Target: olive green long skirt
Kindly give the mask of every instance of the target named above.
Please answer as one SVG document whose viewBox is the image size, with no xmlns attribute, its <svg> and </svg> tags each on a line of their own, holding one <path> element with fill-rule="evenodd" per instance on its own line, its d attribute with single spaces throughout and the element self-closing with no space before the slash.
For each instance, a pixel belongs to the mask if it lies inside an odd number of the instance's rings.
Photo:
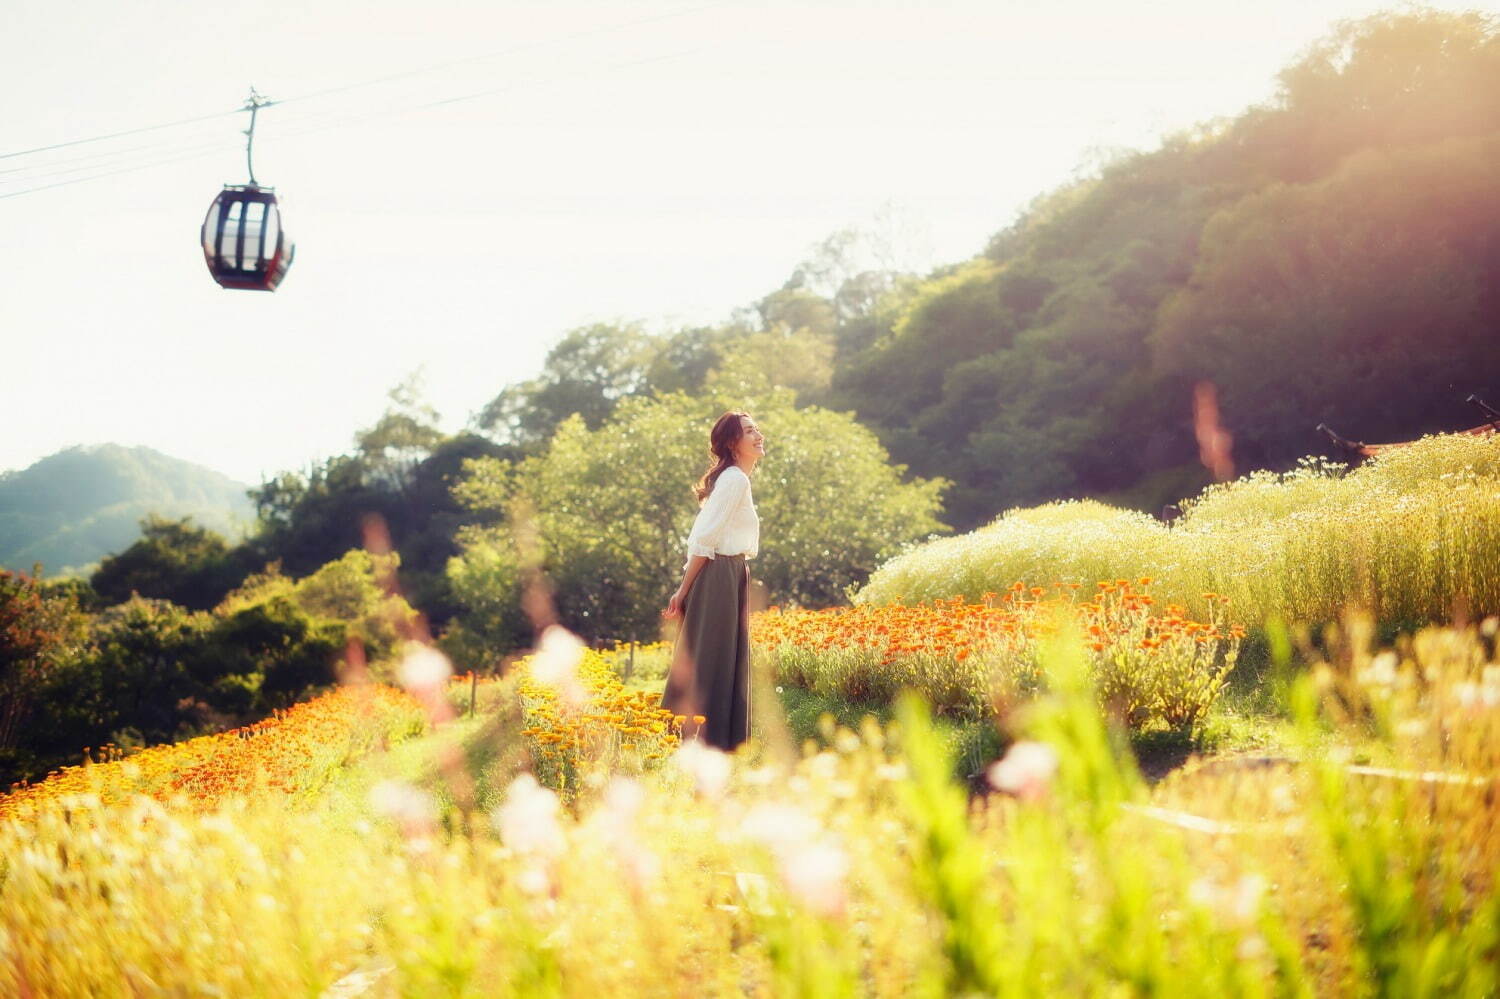
<svg viewBox="0 0 1500 999">
<path fill-rule="evenodd" d="M 730 751 L 749 737 L 749 635 L 748 574 L 744 555 L 717 556 L 701 568 L 687 597 L 661 706 L 687 718 L 682 730 L 685 738 L 697 734 L 705 743 Z M 700 715 L 706 720 L 699 726 L 692 719 Z"/>
</svg>

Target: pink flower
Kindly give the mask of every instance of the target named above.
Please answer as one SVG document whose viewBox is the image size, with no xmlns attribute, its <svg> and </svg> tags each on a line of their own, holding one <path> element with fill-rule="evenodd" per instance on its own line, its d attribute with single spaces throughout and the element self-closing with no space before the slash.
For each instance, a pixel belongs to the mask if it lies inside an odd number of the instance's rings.
<svg viewBox="0 0 1500 999">
<path fill-rule="evenodd" d="M 799 808 L 784 804 L 763 802 L 755 805 L 745 814 L 740 824 L 740 833 L 747 838 L 760 842 L 779 855 L 789 852 L 802 844 L 812 841 L 821 831 L 820 825 L 815 818 Z"/>
<path fill-rule="evenodd" d="M 564 848 L 563 831 L 558 820 L 559 802 L 556 794 L 549 789 L 541 787 L 532 775 L 523 773 L 513 780 L 507 789 L 506 800 L 492 812 L 492 822 L 507 846 L 516 853 L 550 859 L 560 855 Z"/>
<path fill-rule="evenodd" d="M 847 905 L 847 876 L 850 864 L 846 854 L 831 834 L 826 833 L 815 817 L 795 806 L 764 802 L 752 807 L 741 820 L 740 833 L 747 838 L 764 844 L 775 858 L 782 881 L 791 895 L 810 910 L 822 916 L 842 915 Z"/>
<path fill-rule="evenodd" d="M 1250 923 L 1260 912 L 1267 887 L 1266 879 L 1256 874 L 1247 874 L 1231 885 L 1222 885 L 1210 877 L 1199 878 L 1189 886 L 1188 896 L 1191 903 L 1212 911 L 1227 921 L 1238 924 Z"/>
<path fill-rule="evenodd" d="M 697 793 L 711 799 L 721 798 L 726 790 L 731 770 L 731 763 L 727 754 L 698 740 L 685 741 L 673 755 L 672 760 L 677 767 L 693 778 Z"/>
<path fill-rule="evenodd" d="M 441 688 L 453 674 L 451 663 L 443 653 L 433 647 L 414 642 L 408 644 L 404 655 L 397 669 L 397 678 L 401 685 L 410 692 L 418 693 Z"/>
<path fill-rule="evenodd" d="M 370 801 L 373 808 L 378 814 L 394 820 L 408 839 L 429 835 L 436 831 L 437 809 L 435 800 L 430 792 L 400 781 L 386 780 L 375 785 L 370 791 Z"/>
<path fill-rule="evenodd" d="M 564 702 L 575 707 L 580 706 L 588 699 L 576 672 L 583 659 L 585 646 L 577 636 L 559 625 L 549 625 L 542 633 L 530 662 L 531 675 L 538 681 L 556 688 Z"/>
<path fill-rule="evenodd" d="M 545 868 L 536 864 L 525 864 L 516 875 L 516 884 L 523 893 L 538 897 L 550 894 L 552 887 L 550 874 Z"/>
<path fill-rule="evenodd" d="M 1059 758 L 1051 747 L 1043 743 L 1032 741 L 1019 741 L 1012 744 L 1004 758 L 992 764 L 987 773 L 988 780 L 996 789 L 1025 801 L 1037 801 L 1046 795 L 1059 767 Z"/>
<path fill-rule="evenodd" d="M 611 778 L 603 793 L 602 800 L 603 808 L 615 827 L 633 822 L 645 802 L 645 791 L 640 782 L 628 776 L 616 775 Z"/>
<path fill-rule="evenodd" d="M 646 802 L 646 791 L 639 781 L 623 776 L 614 776 L 604 789 L 600 806 L 590 818 L 600 834 L 611 846 L 618 864 L 630 887 L 638 892 L 647 890 L 660 881 L 661 862 L 656 854 L 638 840 L 635 821 Z"/>
<path fill-rule="evenodd" d="M 445 686 L 454 672 L 449 660 L 439 649 L 417 642 L 408 642 L 396 671 L 398 681 L 426 710 L 430 721 L 438 725 L 453 718 L 452 708 L 446 699 Z"/>
<path fill-rule="evenodd" d="M 842 915 L 847 905 L 847 891 L 846 880 L 849 868 L 849 859 L 842 849 L 825 840 L 790 849 L 781 857 L 780 868 L 783 880 L 791 894 L 810 910 L 822 916 Z"/>
</svg>

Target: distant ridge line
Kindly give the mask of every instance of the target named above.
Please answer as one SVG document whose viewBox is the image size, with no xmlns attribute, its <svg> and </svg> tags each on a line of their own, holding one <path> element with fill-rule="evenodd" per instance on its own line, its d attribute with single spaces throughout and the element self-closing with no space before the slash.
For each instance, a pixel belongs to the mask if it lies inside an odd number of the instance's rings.
<svg viewBox="0 0 1500 999">
<path fill-rule="evenodd" d="M 244 533 L 255 515 L 246 491 L 251 487 L 217 470 L 161 452 L 149 446 L 104 442 L 73 445 L 39 459 L 25 468 L 0 472 L 0 568 L 29 572 L 39 561 L 48 575 L 84 575 L 105 555 L 121 551 L 139 536 L 139 522 L 149 514 L 169 518 L 192 517 L 195 522 L 235 539 Z"/>
</svg>

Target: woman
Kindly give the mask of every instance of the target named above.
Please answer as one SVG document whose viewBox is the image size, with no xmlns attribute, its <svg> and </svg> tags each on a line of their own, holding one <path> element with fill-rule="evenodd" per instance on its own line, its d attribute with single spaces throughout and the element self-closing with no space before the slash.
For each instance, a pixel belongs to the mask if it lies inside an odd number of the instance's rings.
<svg viewBox="0 0 1500 999">
<path fill-rule="evenodd" d="M 712 464 L 695 488 L 701 506 L 688 540 L 688 554 L 683 581 L 670 598 L 663 617 L 683 619 L 661 705 L 686 718 L 684 736 L 696 734 L 713 746 L 729 751 L 749 738 L 749 698 L 748 569 L 745 561 L 758 553 L 759 522 L 752 499 L 749 475 L 765 452 L 764 436 L 748 413 L 728 412 L 718 419 L 709 435 Z"/>
</svg>

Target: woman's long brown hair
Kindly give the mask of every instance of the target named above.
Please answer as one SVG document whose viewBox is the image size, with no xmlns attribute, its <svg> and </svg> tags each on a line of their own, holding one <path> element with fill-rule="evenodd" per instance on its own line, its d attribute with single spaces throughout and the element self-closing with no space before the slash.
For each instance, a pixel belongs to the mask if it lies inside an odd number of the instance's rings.
<svg viewBox="0 0 1500 999">
<path fill-rule="evenodd" d="M 735 448 L 743 434 L 742 419 L 749 418 L 749 414 L 742 412 L 726 412 L 716 422 L 711 430 L 709 448 L 711 463 L 708 470 L 694 487 L 695 493 L 700 503 L 709 495 L 720 474 L 735 463 Z"/>
</svg>

